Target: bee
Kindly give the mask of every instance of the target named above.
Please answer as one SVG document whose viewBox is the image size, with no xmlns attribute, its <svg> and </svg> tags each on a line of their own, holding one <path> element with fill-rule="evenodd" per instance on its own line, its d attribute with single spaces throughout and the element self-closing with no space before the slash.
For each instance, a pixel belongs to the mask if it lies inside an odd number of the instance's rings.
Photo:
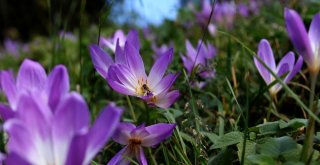
<svg viewBox="0 0 320 165">
<path fill-rule="evenodd" d="M 146 96 L 152 94 L 149 88 L 145 83 L 144 85 L 143 83 L 142 88 L 144 92 L 145 97 Z"/>
</svg>

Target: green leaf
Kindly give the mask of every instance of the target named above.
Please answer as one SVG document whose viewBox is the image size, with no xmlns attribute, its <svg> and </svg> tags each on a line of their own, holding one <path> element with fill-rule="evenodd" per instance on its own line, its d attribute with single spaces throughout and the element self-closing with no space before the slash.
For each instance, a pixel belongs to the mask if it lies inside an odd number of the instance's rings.
<svg viewBox="0 0 320 165">
<path fill-rule="evenodd" d="M 252 141 L 247 140 L 246 143 L 245 149 L 245 153 L 244 158 L 245 158 L 244 165 L 250 165 L 251 163 L 245 159 L 250 155 L 254 155 L 256 153 L 255 151 L 255 147 L 256 143 Z M 243 141 L 241 141 L 238 145 L 237 143 L 238 153 L 238 157 L 240 161 L 242 161 L 241 159 L 243 151 Z"/>
<path fill-rule="evenodd" d="M 307 121 L 309 120 L 305 119 L 302 119 L 296 118 L 294 119 L 293 119 L 287 122 L 281 120 L 279 123 L 279 125 L 280 129 L 291 128 L 292 130 L 296 130 L 307 125 Z"/>
<path fill-rule="evenodd" d="M 251 155 L 246 158 L 252 163 L 262 165 L 272 165 L 276 164 L 276 161 L 274 160 L 273 159 L 271 156 L 267 155 Z"/>
<path fill-rule="evenodd" d="M 202 134 L 209 138 L 209 139 L 212 143 L 216 143 L 216 142 L 219 137 L 217 134 L 213 133 L 205 132 L 201 132 Z"/>
<path fill-rule="evenodd" d="M 256 127 L 260 128 L 259 129 L 259 133 L 262 135 L 272 134 L 277 133 L 280 129 L 279 125 L 279 121 L 274 121 L 276 122 L 268 122 L 261 124 L 257 125 Z"/>
<path fill-rule="evenodd" d="M 225 147 L 239 143 L 243 140 L 243 134 L 242 132 L 234 131 L 235 132 L 230 132 L 219 137 L 216 141 L 217 142 L 213 144 L 210 148 L 211 149 L 223 148 Z"/>
</svg>

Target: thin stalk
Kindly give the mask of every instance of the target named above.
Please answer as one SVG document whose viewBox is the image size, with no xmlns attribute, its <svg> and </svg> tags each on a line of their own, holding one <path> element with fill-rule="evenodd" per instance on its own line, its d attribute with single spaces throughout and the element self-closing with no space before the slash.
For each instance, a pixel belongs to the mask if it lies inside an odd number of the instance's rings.
<svg viewBox="0 0 320 165">
<path fill-rule="evenodd" d="M 148 151 L 152 161 L 152 164 L 157 165 L 156 161 L 152 154 L 151 149 L 152 148 L 148 148 Z"/>
<path fill-rule="evenodd" d="M 309 119 L 308 124 L 306 130 L 306 135 L 304 143 L 302 150 L 300 159 L 307 164 L 311 163 L 308 160 L 311 155 L 313 147 L 313 142 L 315 127 L 315 119 L 309 115 Z M 319 73 L 315 73 L 311 72 L 310 81 L 311 79 L 311 87 L 309 103 L 309 108 L 314 114 L 316 111 L 316 107 L 314 103 L 315 92 L 316 82 L 318 74 Z"/>
<path fill-rule="evenodd" d="M 135 123 L 137 121 L 134 111 L 131 101 L 128 95 L 126 97 L 129 107 L 132 118 L 134 121 Z"/>
<path fill-rule="evenodd" d="M 80 93 L 81 93 L 83 85 L 82 74 L 83 70 L 82 66 L 83 66 L 82 44 L 82 29 L 83 19 L 84 15 L 83 15 L 85 7 L 86 1 L 87 0 L 81 0 L 80 14 L 79 33 L 79 47 L 80 63 L 80 71 L 79 75 L 80 89 Z"/>
</svg>

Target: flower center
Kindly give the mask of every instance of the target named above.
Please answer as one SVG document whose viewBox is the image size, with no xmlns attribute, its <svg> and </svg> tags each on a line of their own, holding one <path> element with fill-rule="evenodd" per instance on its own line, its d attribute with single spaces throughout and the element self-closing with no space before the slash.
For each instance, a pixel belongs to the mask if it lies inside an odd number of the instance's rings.
<svg viewBox="0 0 320 165">
<path fill-rule="evenodd" d="M 152 92 L 148 86 L 148 84 L 147 80 L 145 81 L 144 81 L 143 77 L 140 81 L 139 79 L 138 82 L 139 85 L 136 89 L 136 91 L 137 95 L 142 96 L 148 96 L 152 95 Z"/>
<path fill-rule="evenodd" d="M 140 144 L 141 146 L 142 140 L 140 138 L 134 137 L 132 138 L 130 138 L 129 141 L 129 145 L 128 149 L 129 147 L 129 151 L 130 153 L 134 153 L 138 152 L 139 148 Z"/>
</svg>

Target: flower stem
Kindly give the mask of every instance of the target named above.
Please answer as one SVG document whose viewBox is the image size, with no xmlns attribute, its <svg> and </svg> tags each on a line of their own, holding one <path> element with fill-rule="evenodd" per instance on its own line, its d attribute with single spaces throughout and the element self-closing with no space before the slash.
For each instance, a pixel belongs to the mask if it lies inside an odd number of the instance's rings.
<svg viewBox="0 0 320 165">
<path fill-rule="evenodd" d="M 311 116 L 309 115 L 308 125 L 307 126 L 306 131 L 306 135 L 304 143 L 302 150 L 300 159 L 307 164 L 309 164 L 309 159 L 311 155 L 313 146 L 313 142 L 315 127 L 315 119 Z M 316 82 L 318 74 L 319 73 L 315 73 L 311 72 L 311 77 L 310 75 L 311 83 L 311 87 L 309 103 L 309 108 L 314 114 L 316 111 L 316 107 L 314 103 L 315 92 Z"/>
<path fill-rule="evenodd" d="M 134 111 L 131 101 L 128 95 L 126 97 L 129 107 L 132 118 L 135 123 L 137 121 Z"/>
</svg>

